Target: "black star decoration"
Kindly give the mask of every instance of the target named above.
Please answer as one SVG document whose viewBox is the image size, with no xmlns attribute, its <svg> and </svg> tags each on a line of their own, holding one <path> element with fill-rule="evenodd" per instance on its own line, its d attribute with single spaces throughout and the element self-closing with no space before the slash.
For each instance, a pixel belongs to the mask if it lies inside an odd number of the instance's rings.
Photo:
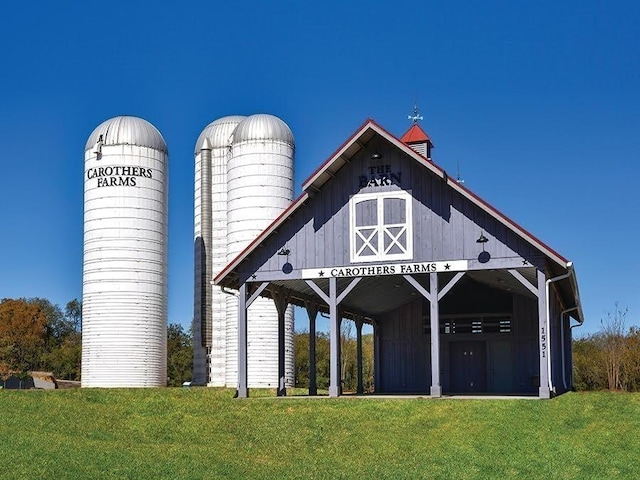
<svg viewBox="0 0 640 480">
<path fill-rule="evenodd" d="M 254 280 L 257 278 L 256 274 L 253 274 L 252 276 L 252 280 L 253 278 Z"/>
<path fill-rule="evenodd" d="M 324 276 L 324 271 L 320 270 L 322 271 L 319 271 L 319 276 L 322 277 Z"/>
<path fill-rule="evenodd" d="M 445 264 L 445 270 L 450 270 L 450 266 L 451 268 L 450 264 L 446 263 L 448 264 Z"/>
<path fill-rule="evenodd" d="M 522 265 L 527 265 L 528 263 L 529 262 L 525 259 L 522 260 Z"/>
</svg>

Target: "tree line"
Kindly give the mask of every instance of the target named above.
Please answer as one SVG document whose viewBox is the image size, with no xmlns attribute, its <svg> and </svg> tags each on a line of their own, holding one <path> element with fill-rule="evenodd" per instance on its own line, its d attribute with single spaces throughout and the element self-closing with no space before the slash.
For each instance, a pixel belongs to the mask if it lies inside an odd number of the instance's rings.
<svg viewBox="0 0 640 480">
<path fill-rule="evenodd" d="M 44 298 L 16 299 L 0 299 L 0 379 L 5 379 L 11 376 L 25 377 L 30 371 L 41 371 L 52 372 L 55 378 L 79 381 L 81 374 L 82 328 L 82 303 L 76 299 L 69 301 L 63 309 Z M 167 374 L 169 386 L 178 386 L 192 378 L 192 362 L 193 352 L 191 334 L 178 324 L 170 324 L 167 329 Z"/>
<path fill-rule="evenodd" d="M 60 307 L 43 298 L 20 299 L 5 299 L 0 300 L 0 377 L 5 378 L 12 375 L 23 376 L 30 371 L 54 371 L 57 377 L 72 380 L 80 380 L 81 341 L 81 303 L 77 300 L 69 301 L 63 311 Z"/>
<path fill-rule="evenodd" d="M 76 299 L 69 301 L 63 309 L 44 298 L 18 299 L 0 299 L 0 380 L 12 375 L 23 376 L 32 371 L 48 371 L 59 379 L 80 380 L 81 368 L 82 303 Z M 628 311 L 620 309 L 616 303 L 614 312 L 601 321 L 600 329 L 595 333 L 575 338 L 572 345 L 573 353 L 574 388 L 578 390 L 619 390 L 640 392 L 640 327 L 626 327 Z M 178 324 L 169 324 L 167 330 L 167 377 L 169 386 L 179 386 L 193 378 L 193 349 L 191 332 Z M 341 360 L 341 384 L 344 392 L 357 391 L 357 341 L 354 334 L 353 322 L 346 320 L 342 322 L 340 338 Z M 309 388 L 309 332 L 299 331 L 294 333 L 294 375 L 296 387 Z M 328 389 L 330 373 L 329 333 L 319 331 L 316 335 L 316 376 L 318 389 Z M 372 334 L 364 334 L 362 338 L 363 362 L 363 383 L 365 392 L 374 390 L 374 343 Z"/>
<path fill-rule="evenodd" d="M 343 320 L 341 328 L 340 342 L 341 358 L 341 384 L 344 392 L 355 392 L 357 388 L 357 340 L 353 331 L 353 321 Z M 309 332 L 303 330 L 294 333 L 294 386 L 300 388 L 309 388 L 309 367 L 310 363 Z M 325 332 L 316 332 L 316 381 L 318 390 L 325 390 L 329 388 L 330 370 L 330 353 L 329 334 Z M 365 392 L 374 392 L 374 349 L 373 334 L 364 334 L 362 338 L 363 387 Z"/>
<path fill-rule="evenodd" d="M 636 392 L 640 391 L 640 328 L 633 326 L 626 328 L 628 309 L 621 310 L 616 303 L 614 312 L 608 314 L 606 319 L 601 320 L 600 329 L 595 333 L 577 338 L 573 342 L 574 387 L 579 390 L 618 390 Z"/>
</svg>

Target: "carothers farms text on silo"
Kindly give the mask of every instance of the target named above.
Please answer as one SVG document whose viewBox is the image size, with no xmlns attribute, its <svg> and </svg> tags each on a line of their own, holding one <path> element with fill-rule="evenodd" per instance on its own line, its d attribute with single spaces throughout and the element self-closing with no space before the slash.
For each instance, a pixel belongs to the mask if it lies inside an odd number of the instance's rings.
<svg viewBox="0 0 640 480">
<path fill-rule="evenodd" d="M 97 178 L 97 187 L 114 186 L 137 186 L 136 177 L 141 177 L 150 179 L 153 178 L 153 173 L 151 168 L 147 168 L 134 166 L 110 166 L 104 167 L 91 168 L 87 170 L 87 179 Z"/>
<path fill-rule="evenodd" d="M 84 209 L 82 339 L 82 387 L 166 387 L 168 262 L 167 257 L 168 235 L 168 152 L 166 143 L 159 131 L 145 119 L 129 116 L 119 116 L 103 122 L 92 132 L 85 146 L 84 179 Z"/>
</svg>

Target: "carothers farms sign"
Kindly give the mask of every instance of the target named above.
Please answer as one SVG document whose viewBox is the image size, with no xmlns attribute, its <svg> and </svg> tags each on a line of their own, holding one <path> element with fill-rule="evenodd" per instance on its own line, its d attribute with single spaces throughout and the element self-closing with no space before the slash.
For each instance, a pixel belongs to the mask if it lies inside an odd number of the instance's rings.
<svg viewBox="0 0 640 480">
<path fill-rule="evenodd" d="M 152 169 L 136 166 L 109 166 L 105 167 L 88 168 L 87 172 L 87 180 L 97 179 L 97 187 L 116 186 L 137 186 L 137 177 L 152 179 Z"/>
<path fill-rule="evenodd" d="M 307 269 L 302 269 L 302 279 L 341 277 L 360 277 L 390 275 L 396 275 L 417 274 L 453 271 L 468 271 L 468 260 L 456 260 L 452 261 L 411 263 L 395 264 L 388 264 L 353 266 L 331 267 Z"/>
</svg>

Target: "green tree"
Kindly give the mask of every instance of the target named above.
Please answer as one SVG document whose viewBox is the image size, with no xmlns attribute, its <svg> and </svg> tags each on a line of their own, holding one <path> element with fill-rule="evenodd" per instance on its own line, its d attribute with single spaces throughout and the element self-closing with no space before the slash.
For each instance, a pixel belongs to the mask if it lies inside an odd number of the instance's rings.
<svg viewBox="0 0 640 480">
<path fill-rule="evenodd" d="M 48 322 L 46 348 L 43 353 L 41 369 L 52 372 L 57 379 L 80 380 L 81 370 L 81 359 L 82 341 L 80 333 L 82 305 L 80 301 L 75 299 L 67 303 L 64 313 L 57 305 L 53 305 L 46 299 L 35 299 L 44 309 L 47 314 Z"/>
<path fill-rule="evenodd" d="M 294 386 L 301 388 L 309 388 L 309 333 L 305 330 L 294 333 Z M 318 389 L 327 389 L 329 385 L 329 370 L 330 366 L 329 362 L 330 350 L 328 333 L 323 332 L 316 332 L 316 381 Z"/>
<path fill-rule="evenodd" d="M 184 382 L 193 380 L 193 352 L 192 339 L 190 333 L 185 332 L 181 324 L 170 324 L 167 328 L 167 366 L 168 386 L 181 386 Z"/>
<path fill-rule="evenodd" d="M 294 353 L 295 357 L 294 362 L 294 386 L 301 388 L 309 388 L 309 367 L 310 363 L 309 352 L 309 335 L 307 331 L 294 332 Z"/>
<path fill-rule="evenodd" d="M 343 320 L 341 336 L 341 362 L 343 391 L 347 392 L 356 391 L 357 387 L 357 341 L 347 323 Z M 294 350 L 295 354 L 294 363 L 295 386 L 301 388 L 309 388 L 309 334 L 305 330 L 294 333 Z M 319 331 L 316 335 L 316 371 L 317 385 L 319 389 L 327 389 L 329 385 L 330 373 L 330 352 L 329 333 Z M 365 392 L 374 392 L 374 359 L 373 334 L 366 334 L 362 336 L 363 362 L 363 386 Z"/>
<path fill-rule="evenodd" d="M 67 303 L 65 310 L 65 318 L 68 323 L 72 326 L 75 331 L 80 332 L 82 325 L 82 303 L 78 299 L 74 299 Z"/>
</svg>

